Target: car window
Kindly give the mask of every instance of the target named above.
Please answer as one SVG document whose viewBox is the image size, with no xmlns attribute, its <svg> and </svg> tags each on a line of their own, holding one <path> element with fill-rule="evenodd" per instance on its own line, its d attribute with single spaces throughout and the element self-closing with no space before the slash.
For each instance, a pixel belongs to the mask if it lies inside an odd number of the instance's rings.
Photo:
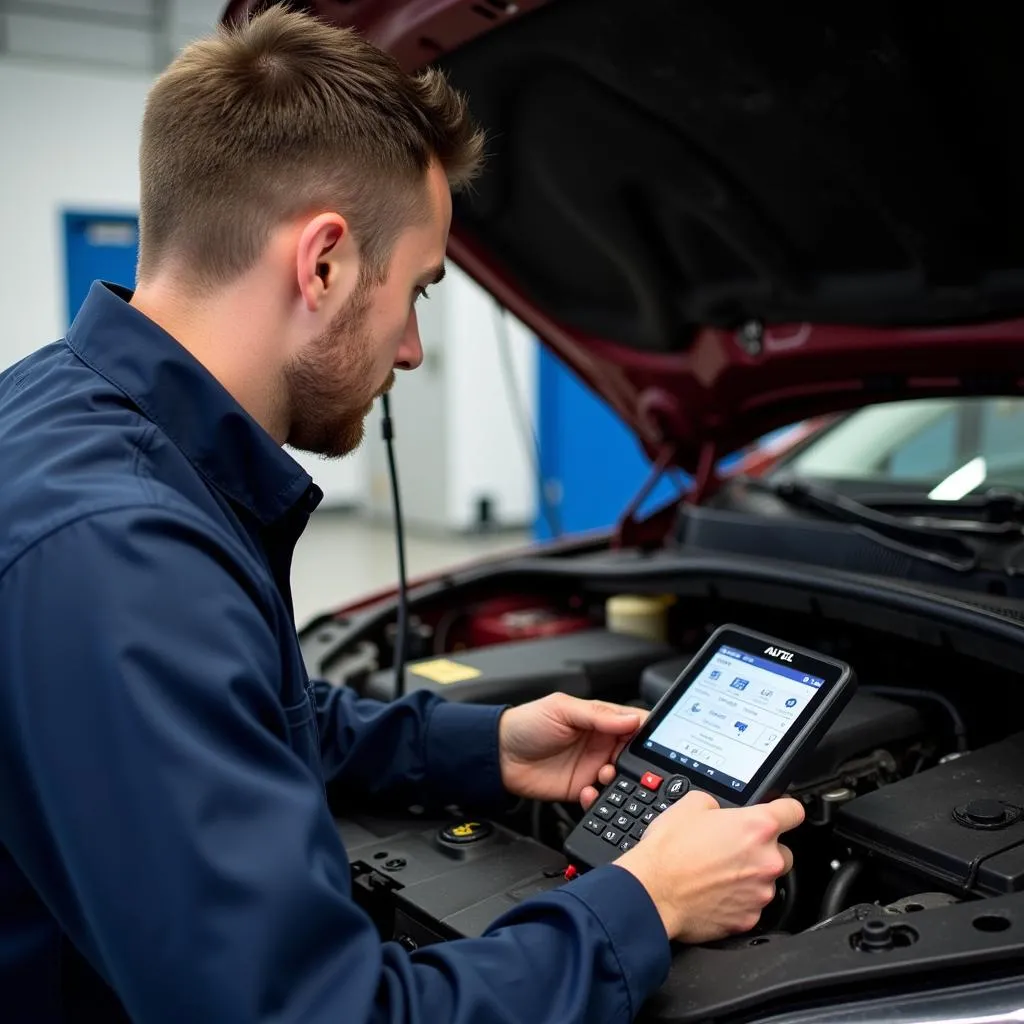
<svg viewBox="0 0 1024 1024">
<path fill-rule="evenodd" d="M 934 497 L 958 498 L 977 490 L 1000 486 L 1024 489 L 1024 398 L 982 398 L 978 399 L 931 399 L 889 403 L 867 407 L 848 415 L 786 460 L 784 471 L 808 478 L 873 482 L 888 486 L 904 484 L 913 490 L 939 491 Z"/>
</svg>

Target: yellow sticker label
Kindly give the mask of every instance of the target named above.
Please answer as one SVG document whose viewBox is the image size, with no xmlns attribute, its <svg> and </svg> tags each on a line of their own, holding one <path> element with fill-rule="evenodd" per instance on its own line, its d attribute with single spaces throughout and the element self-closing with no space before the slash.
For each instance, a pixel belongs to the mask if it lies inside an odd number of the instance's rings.
<svg viewBox="0 0 1024 1024">
<path fill-rule="evenodd" d="M 427 662 L 411 665 L 408 670 L 414 674 L 419 675 L 441 685 L 448 685 L 476 678 L 483 674 L 478 669 L 446 659 L 436 659 Z"/>
<path fill-rule="evenodd" d="M 459 837 L 466 837 L 474 835 L 480 824 L 476 822 L 469 822 L 452 827 L 451 831 L 452 835 Z"/>
</svg>

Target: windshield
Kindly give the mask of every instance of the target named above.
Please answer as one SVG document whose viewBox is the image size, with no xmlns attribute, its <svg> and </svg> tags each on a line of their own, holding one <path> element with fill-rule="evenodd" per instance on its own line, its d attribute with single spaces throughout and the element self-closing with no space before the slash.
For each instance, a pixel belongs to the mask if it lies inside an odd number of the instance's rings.
<svg viewBox="0 0 1024 1024">
<path fill-rule="evenodd" d="M 903 401 L 870 406 L 844 417 L 779 464 L 773 476 L 783 475 L 825 481 L 834 487 L 848 481 L 858 490 L 911 492 L 939 500 L 956 500 L 994 488 L 1024 489 L 1024 398 L 956 398 Z"/>
</svg>

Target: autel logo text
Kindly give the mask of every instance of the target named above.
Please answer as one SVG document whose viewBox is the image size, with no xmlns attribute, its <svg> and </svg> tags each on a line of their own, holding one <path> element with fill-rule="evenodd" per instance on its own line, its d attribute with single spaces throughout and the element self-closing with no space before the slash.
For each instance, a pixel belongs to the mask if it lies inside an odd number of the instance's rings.
<svg viewBox="0 0 1024 1024">
<path fill-rule="evenodd" d="M 793 662 L 793 653 L 774 647 L 769 646 L 764 653 L 773 657 L 775 657 L 787 662 Z"/>
</svg>

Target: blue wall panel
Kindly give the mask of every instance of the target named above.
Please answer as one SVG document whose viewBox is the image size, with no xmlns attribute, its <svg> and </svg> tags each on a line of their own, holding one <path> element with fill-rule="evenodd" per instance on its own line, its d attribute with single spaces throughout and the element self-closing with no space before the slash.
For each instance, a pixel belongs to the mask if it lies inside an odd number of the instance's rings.
<svg viewBox="0 0 1024 1024">
<path fill-rule="evenodd" d="M 651 473 L 651 463 L 630 431 L 604 401 L 592 393 L 558 359 L 541 346 L 538 370 L 538 431 L 541 453 L 541 470 L 550 500 L 562 499 L 555 505 L 563 534 L 612 527 Z M 652 510 L 678 493 L 678 485 L 664 477 L 643 505 L 642 511 Z M 551 528 L 547 517 L 538 514 L 534 535 L 539 539 L 551 538 Z"/>
<path fill-rule="evenodd" d="M 110 214 L 91 211 L 66 211 L 63 217 L 65 248 L 65 261 L 67 312 L 68 323 L 72 322 L 94 280 L 102 280 L 134 288 L 137 256 L 138 221 L 136 216 L 122 213 Z"/>
</svg>

